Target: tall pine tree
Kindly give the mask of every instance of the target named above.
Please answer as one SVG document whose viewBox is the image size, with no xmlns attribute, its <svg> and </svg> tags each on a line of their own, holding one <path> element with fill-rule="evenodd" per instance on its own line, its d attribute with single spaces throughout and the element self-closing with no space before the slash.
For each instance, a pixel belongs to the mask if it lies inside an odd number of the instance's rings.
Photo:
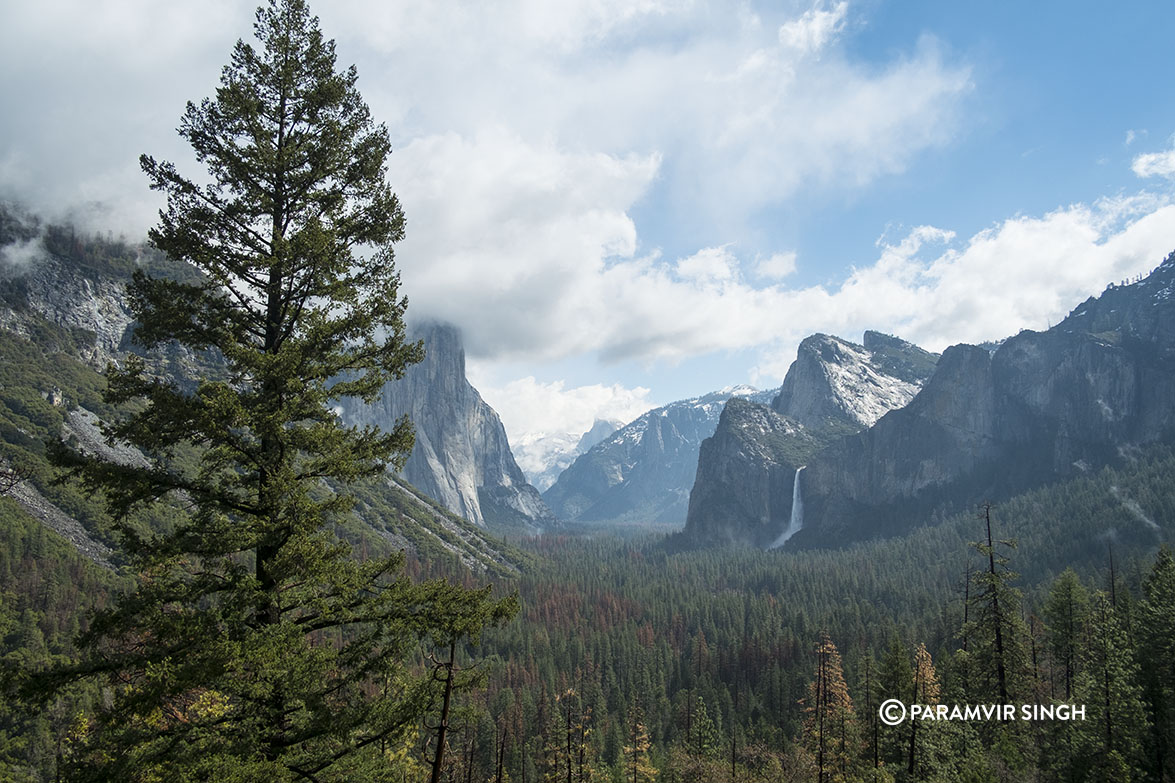
<svg viewBox="0 0 1175 783">
<path fill-rule="evenodd" d="M 168 203 L 150 237 L 157 248 L 202 273 L 198 284 L 136 276 L 129 290 L 140 343 L 148 349 L 174 343 L 223 358 L 224 377 L 200 381 L 195 389 L 150 374 L 144 362 L 133 360 L 110 374 L 108 398 L 135 411 L 109 432 L 148 454 L 149 466 L 114 464 L 62 451 L 61 458 L 93 489 L 105 491 L 115 517 L 124 521 L 132 510 L 165 498 L 188 511 L 174 529 L 146 534 L 122 524 L 125 546 L 140 577 L 136 590 L 91 623 L 80 667 L 61 676 L 105 676 L 106 702 L 82 727 L 71 780 L 338 780 L 359 778 L 414 727 L 434 685 L 405 664 L 424 637 L 453 638 L 508 615 L 512 605 L 444 582 L 415 584 L 399 574 L 402 556 L 359 562 L 334 532 L 352 508 L 345 486 L 400 464 L 413 442 L 410 423 L 402 419 L 390 433 L 342 426 L 331 408 L 344 395 L 373 400 L 383 385 L 422 357 L 420 346 L 406 342 L 392 247 L 403 235 L 405 218 L 384 177 L 390 142 L 356 91 L 356 70 L 336 70 L 334 44 L 324 39 L 304 0 L 271 0 L 256 16 L 257 47 L 238 41 L 214 98 L 187 105 L 179 130 L 209 174 L 206 186 L 182 176 L 173 164 L 143 156 L 141 166 Z"/>
<path fill-rule="evenodd" d="M 1132 645 L 1109 596 L 1099 592 L 1092 598 L 1085 640 L 1081 652 L 1081 669 L 1075 681 L 1074 701 L 1087 707 L 1085 720 L 1077 723 L 1077 750 L 1070 762 L 1078 780 L 1101 781 L 1136 780 L 1142 777 L 1143 745 L 1149 733 L 1139 680 L 1140 674 Z"/>
<path fill-rule="evenodd" d="M 1151 758 L 1157 776 L 1164 780 L 1175 780 L 1175 558 L 1165 546 L 1159 553 L 1154 564 L 1143 585 L 1145 598 L 1139 606 L 1138 625 L 1141 638 L 1141 657 L 1144 662 L 1143 683 L 1153 729 L 1153 736 Z"/>
<path fill-rule="evenodd" d="M 973 572 L 969 599 L 971 603 L 962 636 L 968 640 L 973 679 L 969 684 L 969 696 L 976 701 L 993 701 L 1000 704 L 1009 704 L 1024 698 L 1026 692 L 1027 660 L 1024 641 L 1028 634 L 1022 616 L 1020 591 L 1011 585 L 1020 576 L 1010 568 L 1008 556 L 1002 552 L 1014 550 L 1017 546 L 1015 539 L 1001 540 L 994 538 L 990 504 L 983 504 L 982 518 L 985 523 L 985 539 L 971 544 L 984 560 L 983 567 Z"/>
<path fill-rule="evenodd" d="M 1046 637 L 1048 648 L 1061 682 L 1060 694 L 1066 700 L 1071 699 L 1074 681 L 1078 667 L 1078 655 L 1081 639 L 1081 633 L 1087 619 L 1089 602 L 1088 593 L 1073 570 L 1069 568 L 1064 571 L 1053 584 L 1044 606 L 1044 614 L 1047 624 Z"/>
<path fill-rule="evenodd" d="M 804 708 L 805 717 L 803 734 L 805 745 L 815 759 L 818 783 L 849 781 L 854 778 L 858 747 L 858 733 L 852 701 L 844 678 L 840 655 L 831 639 L 824 632 L 816 652 L 817 661 L 816 676 L 809 688 Z"/>
</svg>

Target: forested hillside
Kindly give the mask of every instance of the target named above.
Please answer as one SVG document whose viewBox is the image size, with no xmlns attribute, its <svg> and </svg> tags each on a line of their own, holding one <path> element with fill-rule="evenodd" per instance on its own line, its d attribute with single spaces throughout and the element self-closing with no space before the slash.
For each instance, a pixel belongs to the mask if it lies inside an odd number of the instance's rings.
<svg viewBox="0 0 1175 783">
<path fill-rule="evenodd" d="M 1038 491 L 991 508 L 996 576 L 989 573 L 984 518 L 963 514 L 899 538 L 835 550 L 762 552 L 747 550 L 675 552 L 674 539 L 542 538 L 525 544 L 533 558 L 519 576 L 499 581 L 499 591 L 520 591 L 520 618 L 458 654 L 458 661 L 484 673 L 483 685 L 465 698 L 454 722 L 447 780 L 565 780 L 570 759 L 573 780 L 633 780 L 632 763 L 666 781 L 761 780 L 1159 780 L 1171 746 L 1169 649 L 1175 637 L 1175 566 L 1161 545 L 1175 534 L 1175 454 L 1161 448 L 1138 455 L 1130 465 Z M 22 662 L 69 652 L 83 610 L 103 603 L 116 582 L 5 501 L 3 580 L 5 661 Z M 1086 706 L 1085 722 L 927 722 L 915 740 L 914 773 L 909 772 L 910 722 L 888 728 L 877 720 L 877 706 L 891 696 L 909 702 L 918 670 L 930 704 L 1076 704 Z M 11 708 L 4 716 L 4 758 L 18 781 L 47 775 L 74 727 L 75 703 L 27 723 Z M 810 691 L 820 669 L 832 685 L 832 647 L 840 661 L 842 696 L 826 703 L 827 718 L 843 723 L 847 745 L 828 734 L 825 776 L 820 775 Z M 1003 601 L 1007 698 L 1000 698 L 990 601 L 996 593 Z M 432 557 L 409 564 L 417 578 L 444 575 L 472 584 L 476 578 L 455 560 Z M 419 746 L 387 764 L 396 770 L 421 770 L 432 719 L 419 726 Z M 1110 678 L 1114 755 L 1103 756 L 1105 676 Z M 1105 756 L 1133 777 L 1114 778 L 1098 766 Z"/>
<path fill-rule="evenodd" d="M 448 328 L 424 343 L 412 336 L 395 256 L 408 220 L 387 178 L 393 135 L 372 114 L 305 0 L 271 0 L 256 11 L 253 42 L 238 40 L 209 99 L 189 102 L 177 129 L 202 172 L 143 154 L 139 166 L 165 205 L 146 245 L 48 223 L 0 203 L 0 783 L 719 783 L 1099 783 L 1175 781 L 1175 254 L 1152 273 L 1085 303 L 1048 332 L 1023 331 L 994 350 L 956 344 L 937 357 L 896 338 L 867 331 L 864 346 L 814 335 L 771 409 L 720 392 L 651 411 L 579 459 L 586 484 L 551 488 L 582 527 L 556 526 L 510 456 L 505 427 L 465 378 L 464 352 Z M 625 242 L 586 243 L 638 254 L 666 300 L 688 278 L 710 297 L 745 285 L 725 244 L 656 272 L 662 250 L 636 239 L 628 206 L 616 206 Z M 616 532 L 599 523 L 679 519 L 697 451 L 720 458 L 703 520 L 722 533 L 737 506 L 772 526 L 748 537 Z M 808 51 L 781 71 L 821 59 L 822 39 L 845 27 L 846 2 L 767 31 Z M 400 478 L 413 447 L 460 491 L 449 509 Z M 765 302 L 791 307 L 781 280 L 796 271 L 794 251 L 756 260 Z M 883 248 L 888 269 L 904 270 L 924 240 L 954 234 L 922 225 L 901 248 Z M 531 244 L 508 188 L 492 214 Z M 504 543 L 475 524 L 497 507 L 499 530 L 540 534 Z M 603 320 L 579 308 L 559 317 L 591 331 Z M 616 357 L 639 359 L 640 319 Z M 928 281 L 958 259 L 951 249 L 923 275 Z M 557 239 L 578 221 L 554 220 L 544 232 Z M 542 202 L 582 176 L 577 164 Z M 435 395 L 442 416 L 416 406 Z M 609 152 L 593 162 L 626 170 Z M 494 185 L 516 164 L 505 154 Z M 742 546 L 698 550 L 708 539 Z M 617 402 L 625 387 L 595 388 Z M 523 321 L 515 305 L 494 318 Z M 738 70 L 757 73 L 762 51 Z M 775 339 L 792 327 L 769 322 Z"/>
<path fill-rule="evenodd" d="M 1173 727 L 1165 702 L 1174 684 L 1164 663 L 1175 640 L 1175 566 L 1160 545 L 1175 535 L 1175 456 L 1160 448 L 1130 465 L 1026 495 L 991 508 L 995 574 L 990 573 L 982 508 L 898 538 L 835 550 L 798 552 L 718 551 L 675 553 L 672 539 L 634 543 L 566 538 L 537 541 L 538 566 L 520 579 L 523 618 L 493 635 L 485 648 L 493 661 L 481 714 L 469 724 L 470 765 L 456 770 L 456 779 L 497 779 L 494 748 L 501 744 L 510 780 L 564 780 L 569 757 L 574 779 L 632 780 L 634 731 L 648 733 L 648 761 L 664 780 L 1160 780 Z M 914 771 L 909 772 L 910 724 L 892 728 L 877 723 L 878 704 L 893 696 L 909 703 L 920 670 L 919 700 L 932 704 L 1085 704 L 1085 722 L 943 723 L 932 725 L 915 742 Z M 834 645 L 843 668 L 843 705 L 827 704 L 828 717 L 843 722 L 848 744 L 829 749 L 820 775 L 811 687 Z M 1099 767 L 1106 719 L 1103 688 L 1107 673 L 1112 679 L 1110 724 L 1121 721 L 1110 750 L 1129 778 L 1114 778 Z M 1008 681 L 1001 697 L 996 669 L 1002 659 Z M 998 624 L 990 608 L 994 597 L 1006 601 Z M 993 650 L 997 624 L 1005 650 Z"/>
</svg>

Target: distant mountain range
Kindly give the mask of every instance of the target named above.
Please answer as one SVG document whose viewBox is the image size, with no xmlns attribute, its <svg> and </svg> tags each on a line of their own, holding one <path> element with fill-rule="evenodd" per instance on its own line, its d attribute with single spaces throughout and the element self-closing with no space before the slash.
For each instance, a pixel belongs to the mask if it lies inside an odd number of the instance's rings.
<svg viewBox="0 0 1175 783">
<path fill-rule="evenodd" d="M 682 540 L 692 545 L 818 546 L 899 533 L 940 515 L 1128 460 L 1136 447 L 1175 437 L 1175 254 L 1142 280 L 1109 288 L 1075 308 L 1065 320 L 1044 332 L 1025 331 L 997 344 L 949 347 L 940 357 L 894 337 L 870 331 L 859 345 L 827 334 L 805 338 L 778 392 L 737 386 L 653 409 L 624 426 L 602 421 L 580 437 L 527 445 L 527 468 L 546 489 L 541 495 L 519 468 L 499 418 L 466 379 L 460 335 L 452 326 L 428 322 L 413 327 L 413 336 L 425 342 L 427 358 L 370 404 L 346 400 L 338 411 L 347 423 L 387 426 L 407 414 L 416 426 L 417 444 L 403 472 L 365 500 L 381 536 L 415 546 L 440 546 L 451 552 L 499 552 L 484 530 L 529 535 L 571 524 L 656 524 L 683 528 Z M 0 460 L 36 451 L 35 427 L 54 425 L 73 437 L 96 426 L 100 369 L 134 351 L 124 285 L 135 269 L 174 275 L 186 274 L 144 246 L 80 236 L 0 205 L 0 342 L 9 363 L 0 396 Z M 96 559 L 106 558 L 106 541 L 54 503 L 52 489 L 36 486 L 23 499 L 26 511 L 59 530 Z M 155 373 L 187 384 L 216 370 L 215 358 L 171 348 L 147 356 Z M 32 412 L 59 406 L 65 413 Z"/>
<path fill-rule="evenodd" d="M 702 446 L 684 538 L 696 545 L 733 542 L 763 547 L 775 544 L 792 523 L 793 496 L 803 499 L 802 526 L 787 546 L 842 545 L 851 540 L 900 533 L 938 516 L 1128 460 L 1138 447 L 1160 441 L 1175 442 L 1175 253 L 1133 285 L 1112 286 L 1078 306 L 1062 322 L 1043 332 L 1026 330 L 996 345 L 950 347 L 938 358 L 888 339 L 867 335 L 865 347 L 818 335 L 805 341 L 772 408 L 729 403 L 714 436 Z"/>
<path fill-rule="evenodd" d="M 542 493 L 553 485 L 561 473 L 580 456 L 624 426 L 624 422 L 612 420 L 597 419 L 589 430 L 580 434 L 558 433 L 539 436 L 510 444 L 516 459 L 531 483 Z"/>
<path fill-rule="evenodd" d="M 70 228 L 48 225 L 0 203 L 0 340 L 4 369 L 0 392 L 0 460 L 44 465 L 44 438 L 60 434 L 80 441 L 88 432 L 91 451 L 103 448 L 98 432 L 99 415 L 80 404 L 100 407 L 101 370 L 136 350 L 125 287 L 135 269 L 175 276 L 191 274 L 144 246 L 80 235 Z M 475 568 L 511 569 L 511 555 L 483 529 L 488 526 L 500 532 L 536 532 L 555 520 L 513 461 L 500 420 L 464 378 L 464 355 L 455 329 L 431 323 L 414 332 L 426 344 L 427 356 L 402 382 L 390 384 L 374 406 L 348 400 L 339 410 L 352 423 L 389 423 L 408 412 L 415 423 L 417 445 L 403 475 L 358 488 L 359 514 L 370 533 L 396 547 L 450 553 Z M 27 512 L 66 537 L 92 559 L 105 560 L 110 551 L 101 535 L 55 504 L 53 487 L 28 481 L 14 497 Z M 215 358 L 170 347 L 146 357 L 157 374 L 185 386 L 221 371 Z M 50 475 L 38 467 L 33 475 Z"/>
<path fill-rule="evenodd" d="M 598 524 L 607 522 L 681 525 L 685 523 L 689 494 L 697 468 L 698 454 L 702 441 L 713 434 L 724 406 L 732 398 L 739 397 L 766 402 L 774 392 L 761 392 L 749 386 L 739 386 L 676 402 L 651 410 L 619 429 L 576 459 L 542 496 L 557 516 L 566 521 Z"/>
</svg>

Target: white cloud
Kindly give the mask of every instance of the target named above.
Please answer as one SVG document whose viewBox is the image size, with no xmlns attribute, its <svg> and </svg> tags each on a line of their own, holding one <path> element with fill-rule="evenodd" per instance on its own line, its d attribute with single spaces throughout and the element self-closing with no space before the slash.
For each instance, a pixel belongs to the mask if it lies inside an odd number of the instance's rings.
<svg viewBox="0 0 1175 783">
<path fill-rule="evenodd" d="M 28 240 L 19 241 L 0 247 L 0 274 L 6 273 L 10 270 L 22 271 L 42 260 L 46 253 L 41 236 L 36 236 Z"/>
<path fill-rule="evenodd" d="M 592 348 L 597 323 L 579 320 L 611 265 L 633 259 L 637 244 L 636 226 L 626 212 L 658 173 L 657 155 L 617 157 L 600 153 L 566 153 L 551 144 L 531 145 L 508 131 L 494 128 L 467 139 L 452 133 L 418 139 L 396 153 L 391 170 L 408 217 L 408 237 L 397 252 L 412 311 L 460 324 L 471 356 L 558 356 Z"/>
<path fill-rule="evenodd" d="M 1144 178 L 1158 176 L 1170 178 L 1175 177 L 1175 147 L 1161 152 L 1147 153 L 1136 156 L 1132 163 L 1132 170 L 1138 176 Z"/>
<path fill-rule="evenodd" d="M 755 265 L 755 271 L 762 278 L 774 280 L 781 280 L 791 275 L 796 271 L 797 263 L 797 255 L 793 250 L 787 252 L 777 253 L 757 261 Z"/>
<path fill-rule="evenodd" d="M 375 5 L 361 0 L 341 0 L 315 7 L 327 35 L 338 38 L 339 63 L 359 66 L 360 88 L 378 120 L 387 122 L 398 147 L 451 133 L 468 140 L 493 127 L 537 147 L 549 147 L 571 155 L 662 157 L 658 194 L 676 221 L 713 230 L 712 245 L 738 236 L 749 211 L 778 203 L 806 187 L 856 187 L 901 169 L 920 150 L 950 141 L 960 100 L 970 87 L 968 68 L 948 61 L 929 43 L 885 63 L 858 64 L 830 45 L 850 14 L 848 3 L 814 7 L 792 18 L 761 18 L 751 11 L 694 0 L 570 0 L 555 7 L 535 0 L 509 0 L 491 5 L 419 0 Z M 225 0 L 187 7 L 128 0 L 96 4 L 73 0 L 49 0 L 12 9 L 0 34 L 0 61 L 8 72 L 32 75 L 0 84 L 0 101 L 12 108 L 0 120 L 6 148 L 0 163 L 0 187 L 44 206 L 92 200 L 115 203 L 129 230 L 145 227 L 159 203 L 136 167 L 141 151 L 191 164 L 173 129 L 186 101 L 211 94 L 236 37 L 249 37 L 249 7 Z M 524 185 L 526 167 L 501 174 Z M 796 58 L 797 50 L 822 56 Z"/>
<path fill-rule="evenodd" d="M 648 399 L 651 391 L 645 387 L 627 388 L 618 384 L 609 385 L 595 384 L 567 388 L 564 381 L 542 383 L 530 375 L 499 386 L 478 383 L 478 374 L 475 368 L 471 374 L 480 393 L 498 413 L 510 435 L 512 447 L 524 447 L 549 434 L 568 434 L 576 439 L 590 429 L 597 419 L 614 420 L 626 423 L 657 405 Z"/>
<path fill-rule="evenodd" d="M 738 261 L 726 247 L 721 248 L 705 248 L 691 256 L 677 261 L 674 267 L 677 276 L 683 280 L 692 282 L 697 285 L 712 286 L 734 281 L 738 273 Z"/>
<path fill-rule="evenodd" d="M 830 11 L 826 11 L 819 7 L 814 7 L 805 12 L 800 18 L 787 22 L 780 27 L 778 37 L 782 45 L 803 55 L 819 52 L 833 37 L 843 29 L 849 3 L 841 1 Z"/>
<path fill-rule="evenodd" d="M 491 5 L 419 0 L 385 4 L 342 0 L 315 8 L 326 34 L 337 38 L 340 63 L 359 66 L 361 92 L 396 140 L 388 177 L 406 207 L 408 240 L 397 251 L 413 313 L 452 320 L 464 328 L 471 355 L 541 359 L 598 351 L 606 358 L 677 359 L 763 337 L 729 303 L 762 307 L 774 294 L 749 287 L 727 242 L 746 235 L 749 224 L 804 189 L 862 187 L 882 175 L 900 171 L 919 151 L 950 141 L 961 99 L 971 87 L 968 67 L 948 60 L 930 40 L 886 63 L 857 63 L 832 43 L 851 13 L 845 2 L 769 19 L 696 0 L 570 0 L 555 11 L 537 0 L 509 0 Z M 80 201 L 118 203 L 130 230 L 145 228 L 159 202 L 136 167 L 140 151 L 175 160 L 185 172 L 197 173 L 173 131 L 184 101 L 210 94 L 236 37 L 248 35 L 247 9 L 219 0 L 202 10 L 159 8 L 145 0 L 114 0 L 108 4 L 51 0 L 52 14 L 31 3 L 5 20 L 0 59 L 13 74 L 44 64 L 34 81 L 8 80 L 0 88 L 0 102 L 23 109 L 0 118 L 0 135 L 10 142 L 0 162 L 0 189 L 38 194 L 36 207 Z M 700 233 L 691 258 L 663 260 L 655 246 L 662 239 L 641 237 L 632 214 L 651 205 L 665 223 Z M 759 266 L 776 279 L 787 271 L 786 253 Z"/>
<path fill-rule="evenodd" d="M 947 229 L 918 225 L 893 241 L 880 240 L 878 256 L 835 285 L 790 288 L 777 284 L 758 288 L 743 275 L 728 248 L 710 248 L 676 264 L 633 256 L 577 278 L 575 299 L 558 305 L 582 329 L 548 336 L 554 342 L 614 358 L 679 360 L 715 351 L 752 349 L 760 355 L 750 381 L 764 388 L 780 383 L 802 338 L 814 332 L 828 332 L 858 341 L 866 328 L 893 333 L 936 352 L 961 341 L 975 343 L 1009 336 L 1024 328 L 1043 329 L 1061 320 L 1071 309 L 1109 284 L 1150 270 L 1175 248 L 1175 206 L 1163 197 L 1141 194 L 1060 208 L 1040 217 L 1015 216 L 963 240 Z M 582 433 L 607 405 L 630 401 L 634 412 L 648 401 L 646 389 L 630 395 L 619 387 L 583 387 L 571 390 L 527 378 L 485 393 L 502 415 L 513 440 L 554 432 Z M 682 263 L 702 271 L 685 277 L 677 272 Z"/>
<path fill-rule="evenodd" d="M 956 342 L 981 342 L 1011 335 L 1024 328 L 1043 329 L 1061 320 L 1072 308 L 1110 283 L 1150 270 L 1175 248 L 1175 206 L 1161 198 L 1143 194 L 1130 198 L 1104 199 L 1092 205 L 1078 204 L 1056 210 L 1041 217 L 1014 217 L 975 235 L 956 246 L 951 232 L 919 226 L 895 244 L 883 244 L 877 261 L 857 269 L 838 287 L 779 292 L 776 307 L 790 314 L 777 320 L 779 340 L 763 347 L 764 357 L 756 371 L 756 382 L 781 379 L 794 355 L 795 344 L 808 333 L 826 330 L 855 340 L 869 327 L 896 334 L 937 352 Z"/>
<path fill-rule="evenodd" d="M 1025 327 L 1043 328 L 1108 283 L 1150 268 L 1175 245 L 1175 209 L 1160 198 L 1142 195 L 1062 208 L 1040 217 L 1016 216 L 960 242 L 949 230 L 921 225 L 893 241 L 879 241 L 878 257 L 856 268 L 839 284 L 796 289 L 782 283 L 797 263 L 792 252 L 746 263 L 750 276 L 731 246 L 705 248 L 678 260 L 642 253 L 628 209 L 656 178 L 660 161 L 655 157 L 572 154 L 550 145 L 535 146 L 506 133 L 488 133 L 471 140 L 451 135 L 418 141 L 401 151 L 398 173 L 409 218 L 409 237 L 400 256 L 413 309 L 460 323 L 472 357 L 534 361 L 592 354 L 605 360 L 678 361 L 710 353 L 759 347 L 764 353 L 755 381 L 762 385 L 781 379 L 797 342 L 812 331 L 827 331 L 853 338 L 869 327 L 895 333 L 938 351 L 956 341 L 981 341 L 1007 336 Z"/>
<path fill-rule="evenodd" d="M 95 3 L 78 0 L 47 0 L 6 6 L 0 32 L 0 69 L 13 76 L 0 85 L 0 137 L 5 140 L 0 166 L 0 194 L 27 205 L 49 219 L 91 215 L 93 227 L 138 233 L 151 223 L 163 199 L 150 192 L 137 160 L 145 152 L 183 162 L 190 158 L 174 131 L 186 101 L 210 94 L 235 40 L 250 31 L 252 7 L 230 0 L 212 0 L 198 4 L 113 0 Z"/>
</svg>

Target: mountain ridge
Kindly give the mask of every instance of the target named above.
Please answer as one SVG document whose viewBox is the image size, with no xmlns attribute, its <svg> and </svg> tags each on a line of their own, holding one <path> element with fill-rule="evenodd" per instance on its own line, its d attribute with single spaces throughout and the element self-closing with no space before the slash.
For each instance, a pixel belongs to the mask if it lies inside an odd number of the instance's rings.
<svg viewBox="0 0 1175 783">
<path fill-rule="evenodd" d="M 861 345 L 828 334 L 813 334 L 801 342 L 779 392 L 768 407 L 749 401 L 728 402 L 713 436 L 701 445 L 683 536 L 696 545 L 747 545 L 764 548 L 778 541 L 791 519 L 800 469 L 835 440 L 872 425 L 889 411 L 909 404 L 939 358 L 900 338 L 867 331 Z"/>
<path fill-rule="evenodd" d="M 761 391 L 748 386 L 732 386 L 718 391 L 678 401 L 648 411 L 622 427 L 574 461 L 544 494 L 544 498 L 559 517 L 569 521 L 596 524 L 608 522 L 683 525 L 687 514 L 689 492 L 695 476 L 698 454 L 702 441 L 713 433 L 726 402 L 733 397 L 749 397 L 765 403 L 774 397 L 774 391 Z"/>
<path fill-rule="evenodd" d="M 998 499 L 1114 463 L 1133 447 L 1172 440 L 1175 430 L 1175 257 L 1172 253 L 1145 278 L 1128 285 L 1111 287 L 1077 306 L 1064 320 L 1046 331 L 1023 330 L 994 349 L 963 345 L 953 346 L 944 353 L 933 376 L 908 407 L 887 414 L 871 428 L 830 447 L 811 463 L 806 480 L 806 515 L 812 526 L 799 540 L 812 544 L 826 544 L 852 537 L 893 534 L 933 514 L 950 512 L 964 503 Z"/>
</svg>

